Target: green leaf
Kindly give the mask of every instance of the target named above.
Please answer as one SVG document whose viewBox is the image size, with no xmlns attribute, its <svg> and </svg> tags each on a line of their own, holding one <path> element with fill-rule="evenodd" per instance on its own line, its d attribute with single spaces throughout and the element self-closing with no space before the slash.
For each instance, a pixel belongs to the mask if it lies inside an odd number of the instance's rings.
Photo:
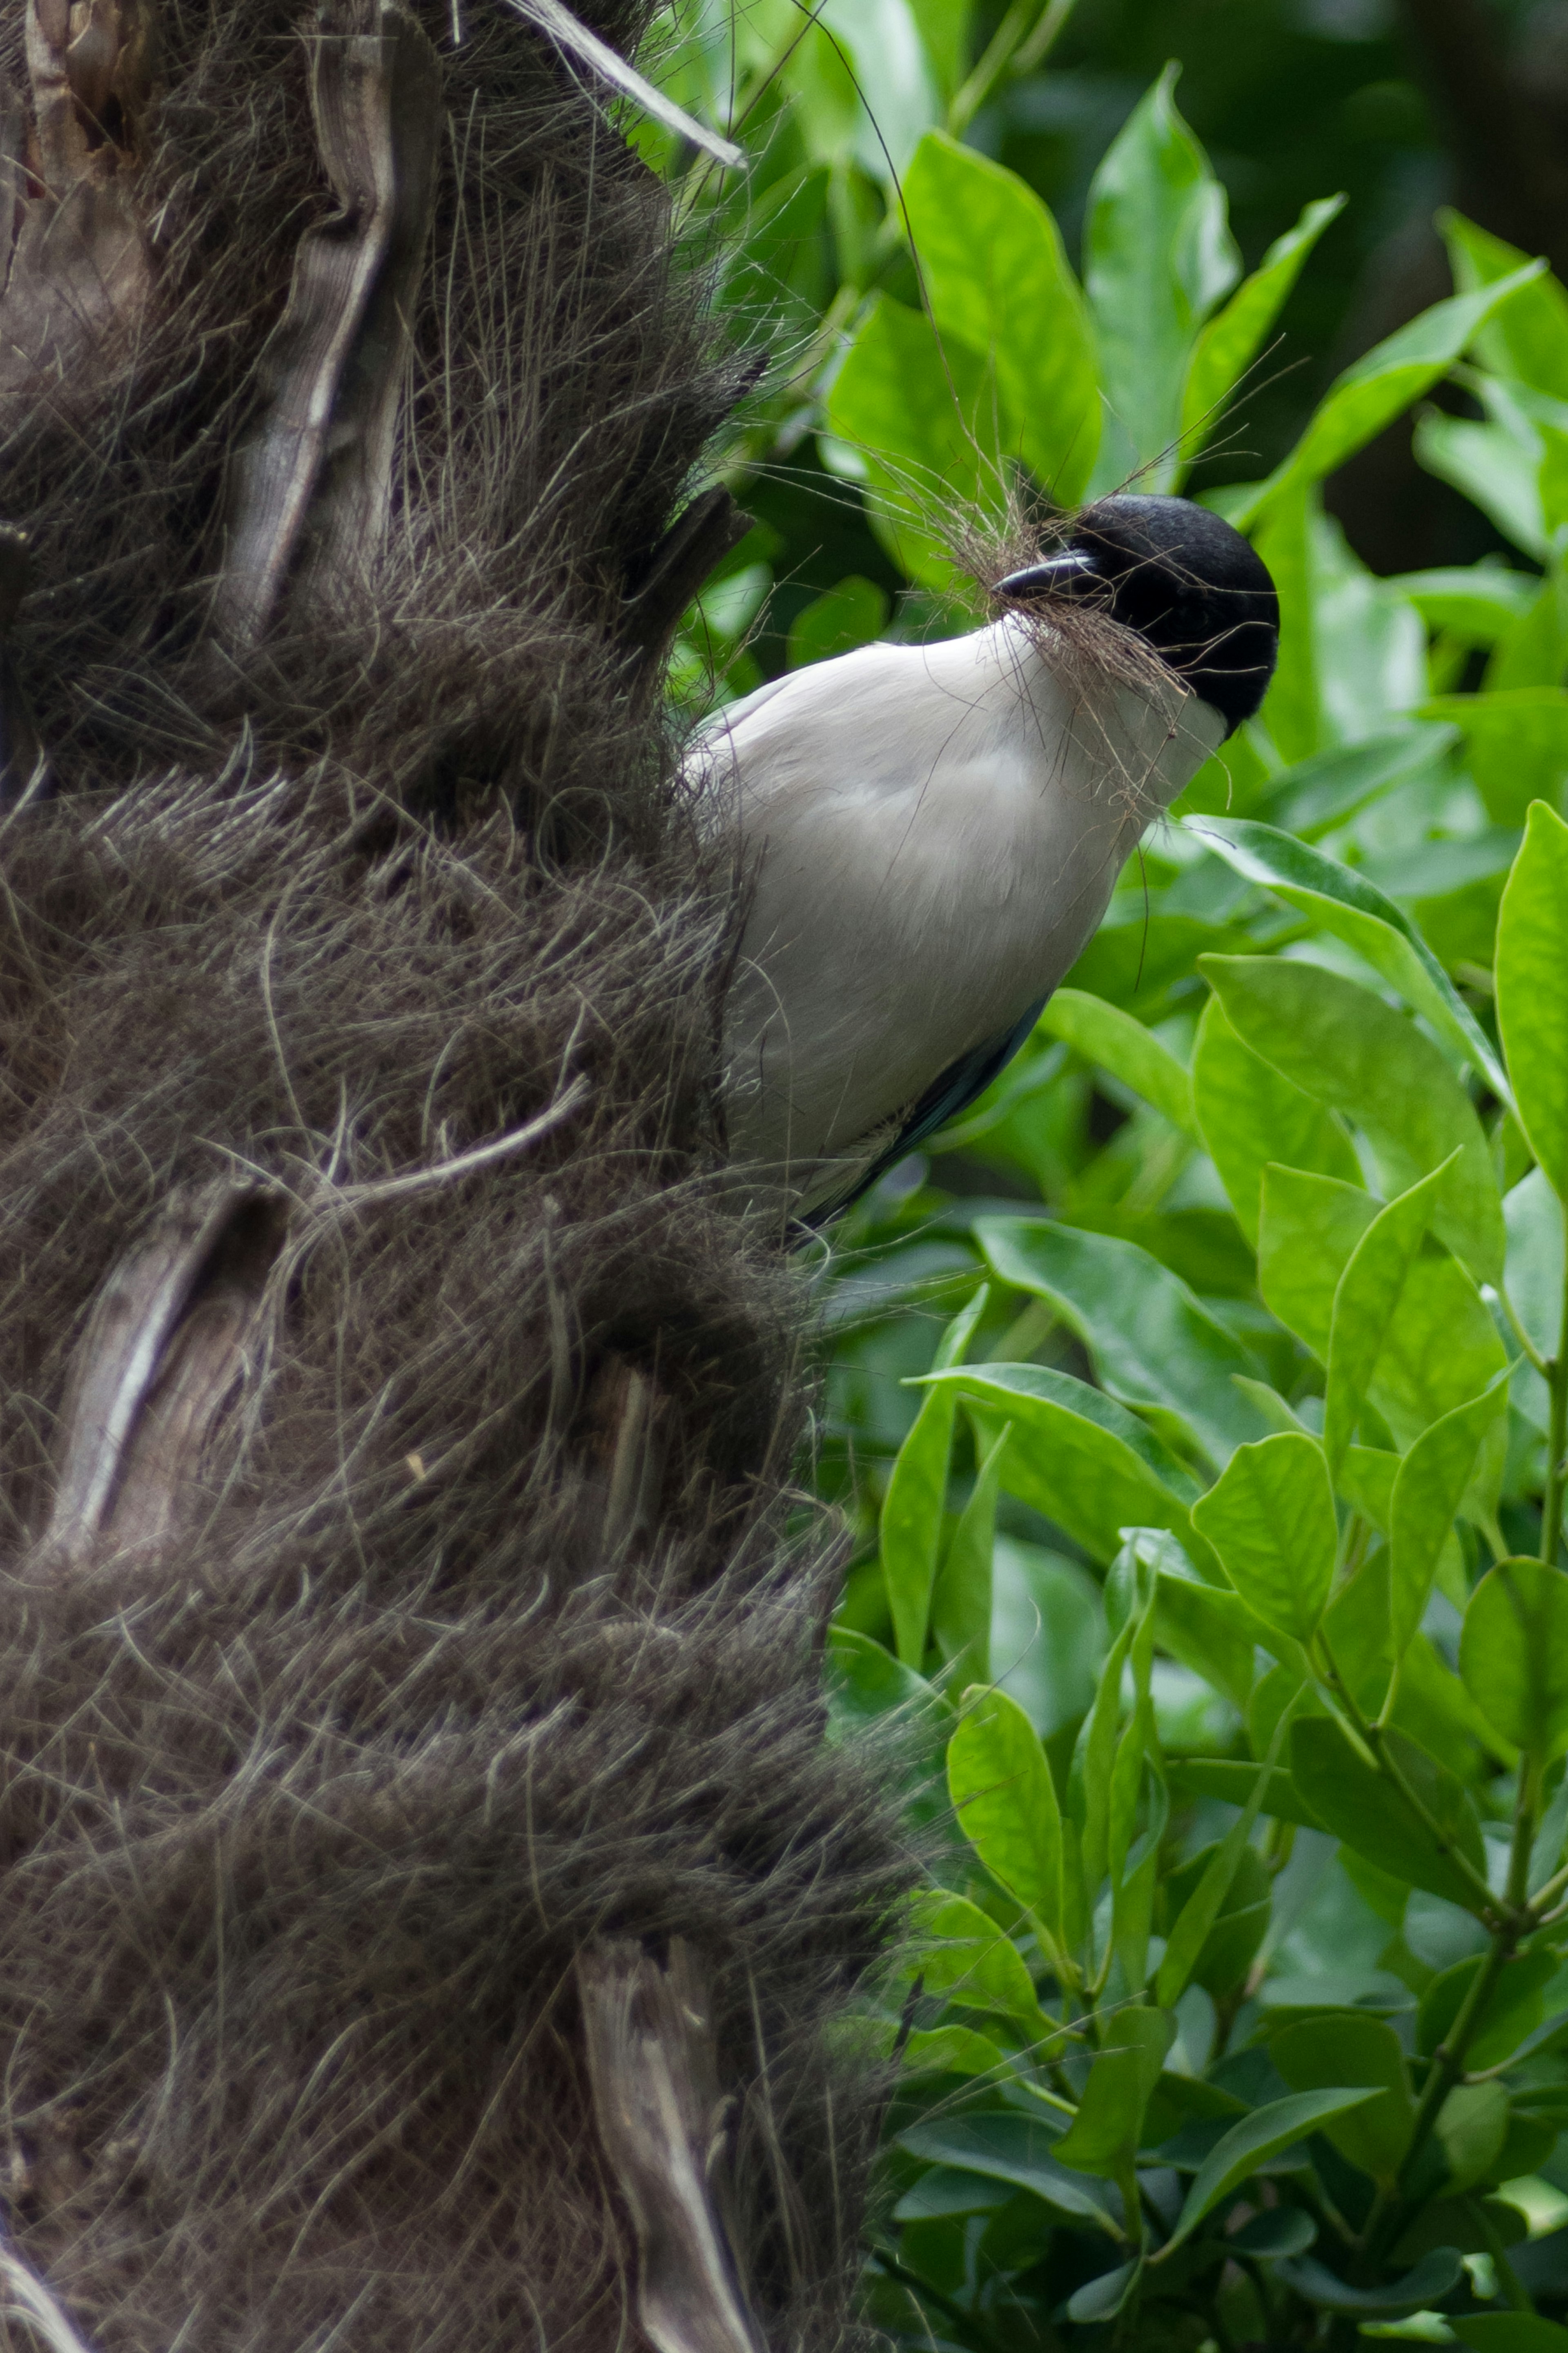
<svg viewBox="0 0 1568 2353">
<path fill-rule="evenodd" d="M 1196 1484 L 1138 1419 L 1088 1385 L 1045 1367 L 1027 1365 L 964 1368 L 928 1378 L 955 1389 L 978 1413 L 988 1436 L 1004 1418 L 1017 1426 L 1002 1464 L 1005 1490 L 1055 1521 L 1094 1557 L 1107 1564 L 1120 1548 L 1121 1529 L 1127 1525 L 1163 1527 L 1179 1538 L 1201 1567 L 1218 1568 L 1205 1541 L 1193 1534 L 1188 1505 Z"/>
<path fill-rule="evenodd" d="M 1384 1871 L 1474 1913 L 1483 1900 L 1472 1880 L 1458 1868 L 1453 1856 L 1463 1857 L 1485 1885 L 1485 1854 L 1473 1800 L 1455 1777 L 1399 1732 L 1388 1727 L 1379 1736 L 1385 1749 L 1436 1824 L 1435 1833 L 1412 1810 L 1394 1785 L 1365 1762 L 1332 1717 L 1308 1715 L 1296 1718 L 1290 1732 L 1291 1778 L 1311 1810 L 1334 1836 Z"/>
<path fill-rule="evenodd" d="M 1568 394 L 1568 293 L 1555 277 L 1543 273 L 1513 295 L 1485 330 L 1477 345 L 1487 364 L 1503 375 L 1560 398 Z M 1436 215 L 1436 224 L 1446 241 L 1457 289 L 1463 294 L 1515 275 L 1528 256 L 1447 206 Z"/>
<path fill-rule="evenodd" d="M 1162 1567 L 1156 1598 L 1155 1630 L 1158 1642 L 1170 1655 L 1205 1678 L 1244 1712 L 1254 1683 L 1254 1645 L 1262 1638 L 1262 1630 L 1237 1594 L 1203 1583 L 1190 1574 L 1174 1573 Z"/>
<path fill-rule="evenodd" d="M 1073 2220 L 1087 2221 L 1119 2242 L 1123 2234 L 1110 2211 L 1108 2193 L 1058 2162 L 1052 2152 L 1056 2145 L 1051 2131 L 1021 2115 L 992 2114 L 974 2117 L 951 2117 L 917 2126 L 900 2136 L 898 2147 L 928 2162 L 951 2165 L 1026 2189 Z"/>
<path fill-rule="evenodd" d="M 945 344 L 957 338 L 991 371 L 1003 412 L 1005 445 L 1021 456 L 1058 504 L 1069 506 L 1080 500 L 1093 465 L 1100 431 L 1097 374 L 1087 311 L 1051 213 L 1018 175 L 941 132 L 923 138 L 903 183 L 904 209 L 930 307 Z"/>
<path fill-rule="evenodd" d="M 1542 797 L 1558 798 L 1568 761 L 1568 693 L 1554 686 L 1520 686 L 1484 693 L 1435 697 L 1422 706 L 1423 714 L 1453 722 L 1466 739 L 1472 773 L 1491 822 L 1499 826 L 1522 826 L 1531 804 Z"/>
<path fill-rule="evenodd" d="M 1234 1823 L 1224 1840 L 1189 1858 L 1163 1883 L 1169 1916 L 1174 1916 L 1171 1945 L 1195 1934 L 1209 1902 L 1205 1884 L 1213 1873 L 1216 1881 L 1229 1873 L 1208 1928 L 1200 1940 L 1171 1966 L 1171 1978 L 1200 1986 L 1217 2000 L 1243 1985 L 1268 1931 L 1272 1915 L 1272 1875 L 1258 1852 L 1237 1833 L 1241 1825 Z M 1184 1925 L 1198 1898 L 1204 1901 L 1188 1931 Z M 1159 1969 L 1163 1982 L 1170 1959 L 1170 1946 Z"/>
<path fill-rule="evenodd" d="M 1215 989 L 1232 1028 L 1253 1050 L 1323 1104 L 1346 1113 L 1366 1133 L 1392 1193 L 1403 1191 L 1458 1152 L 1437 1197 L 1431 1228 L 1482 1282 L 1500 1281 L 1506 1249 L 1500 1202 L 1486 1137 L 1473 1105 L 1437 1047 L 1410 1022 L 1359 985 L 1318 966 L 1283 958 L 1202 956 L 1199 967 Z"/>
<path fill-rule="evenodd" d="M 1518 1116 L 1538 1161 L 1561 1200 L 1568 1203 L 1568 825 L 1542 801 L 1531 808 L 1524 839 L 1503 894 L 1498 932 L 1496 977 L 1499 1024 L 1516 1091 Z"/>
<path fill-rule="evenodd" d="M 944 353 L 927 317 L 885 297 L 878 297 L 844 362 L 826 402 L 826 421 L 831 433 L 858 450 L 864 459 L 874 511 L 900 563 L 912 579 L 940 591 L 972 590 L 949 554 L 944 521 L 954 510 L 1000 519 L 1001 473 L 994 397 L 984 361 L 956 341 Z"/>
<path fill-rule="evenodd" d="M 1107 2029 L 1113 2046 L 1099 2052 L 1092 2063 L 1074 2122 L 1055 2147 L 1059 2161 L 1083 2172 L 1111 2179 L 1124 2170 L 1138 2147 L 1145 2109 L 1175 2033 L 1175 2020 L 1163 2010 L 1131 2006 L 1116 2013 Z"/>
<path fill-rule="evenodd" d="M 1211 997 L 1200 1022 L 1193 1060 L 1192 1090 L 1198 1124 L 1245 1235 L 1258 1246 L 1264 1169 L 1272 1161 L 1359 1185 L 1360 1172 L 1352 1141 L 1331 1113 L 1246 1046 L 1227 1021 L 1218 997 Z"/>
<path fill-rule="evenodd" d="M 1185 1796 L 1215 1799 L 1233 1806 L 1246 1806 L 1256 1789 L 1262 1788 L 1258 1810 L 1268 1817 L 1320 1831 L 1325 1827 L 1299 1791 L 1289 1773 L 1277 1767 L 1270 1772 L 1261 1766 L 1242 1760 L 1211 1758 L 1173 1758 L 1166 1770 L 1173 1789 Z"/>
<path fill-rule="evenodd" d="M 1478 2353 L 1568 2353 L 1568 2328 L 1533 2314 L 1513 2313 L 1472 2313 L 1457 2316 L 1451 2324 L 1456 2336 Z"/>
<path fill-rule="evenodd" d="M 1022 1708 L 1005 1694 L 973 1688 L 964 1694 L 963 1715 L 948 1748 L 948 1784 L 958 1821 L 988 1871 L 1056 1936 L 1059 1936 L 1062 1922 L 1062 1824 L 1054 1785 L 1040 1740 Z"/>
<path fill-rule="evenodd" d="M 999 1280 L 1049 1302 L 1089 1349 L 1103 1388 L 1127 1405 L 1140 1407 L 1179 1437 L 1190 1432 L 1217 1462 L 1264 1426 L 1252 1401 L 1234 1387 L 1234 1376 L 1255 1376 L 1258 1366 L 1236 1338 L 1169 1270 L 1134 1244 L 1045 1219 L 984 1218 L 973 1222 L 973 1236 Z"/>
<path fill-rule="evenodd" d="M 1329 1345 L 1324 1440 L 1329 1463 L 1336 1472 L 1350 1444 L 1433 1210 L 1435 1199 L 1451 1162 L 1429 1174 L 1380 1209 L 1356 1244 L 1336 1287 Z"/>
<path fill-rule="evenodd" d="M 1251 812 L 1253 818 L 1292 837 L 1310 841 L 1341 825 L 1370 801 L 1405 784 L 1443 773 L 1458 732 L 1454 726 L 1405 721 L 1353 742 L 1335 744 L 1281 771 L 1270 779 Z M 1440 576 L 1462 581 L 1518 578 L 1515 574 L 1483 574 L 1468 570 Z M 1486 609 L 1499 609 L 1494 601 Z"/>
<path fill-rule="evenodd" d="M 1160 1112 L 1174 1126 L 1200 1145 L 1204 1140 L 1194 1114 L 1191 1082 L 1182 1064 L 1141 1021 L 1102 999 L 1069 987 L 1058 988 L 1040 1018 L 1039 1029 L 1064 1040 L 1084 1058 L 1110 1072 Z"/>
<path fill-rule="evenodd" d="M 1173 2008 L 1197 1970 L 1217 1921 L 1226 1907 L 1243 1861 L 1251 1852 L 1249 1842 L 1263 1793 L 1261 1778 L 1243 1811 L 1211 1854 L 1197 1883 L 1174 1918 L 1156 1980 L 1155 1998 L 1162 2007 Z M 1268 1914 L 1268 1880 L 1265 1873 L 1262 1888 L 1264 1920 Z"/>
<path fill-rule="evenodd" d="M 1085 239 L 1087 289 L 1095 326 L 1103 390 L 1110 414 L 1121 429 L 1109 439 L 1093 489 L 1110 489 L 1133 464 L 1158 461 L 1143 487 L 1163 491 L 1176 480 L 1175 447 L 1181 426 L 1181 390 L 1196 330 L 1239 275 L 1239 259 L 1226 224 L 1225 197 L 1200 147 L 1173 103 L 1177 68 L 1169 65 L 1107 151 L 1091 182 Z"/>
<path fill-rule="evenodd" d="M 1067 2317 L 1077 2323 L 1106 2322 L 1123 2309 L 1142 2275 L 1144 2265 L 1142 2256 L 1088 2282 L 1075 2291 L 1067 2302 Z"/>
<path fill-rule="evenodd" d="M 1429 2251 L 1403 2279 L 1383 2286 L 1357 2287 L 1348 2284 L 1311 2258 L 1280 2264 L 1275 2276 L 1316 2308 L 1364 2319 L 1394 2317 L 1435 2307 L 1452 2289 L 1463 2273 L 1459 2252 L 1445 2247 Z"/>
<path fill-rule="evenodd" d="M 1465 2063 L 1474 2072 L 1504 2063 L 1526 2043 L 1542 2019 L 1544 1990 L 1560 1967 L 1555 1955 L 1539 1950 L 1515 1955 L 1505 1964 L 1478 2031 L 1468 2048 Z M 1417 2049 L 1424 2057 L 1433 2055 L 1450 2030 L 1483 1964 L 1484 1955 L 1470 1955 L 1442 1971 L 1422 1993 L 1417 2021 Z"/>
<path fill-rule="evenodd" d="M 1500 565 L 1474 565 L 1436 568 L 1396 575 L 1388 585 L 1414 605 L 1429 628 L 1444 631 L 1469 644 L 1487 647 L 1505 636 L 1529 607 L 1536 592 L 1535 578 Z"/>
<path fill-rule="evenodd" d="M 1323 480 L 1373 438 L 1447 372 L 1503 302 L 1544 271 L 1545 263 L 1535 261 L 1495 283 L 1436 304 L 1368 352 L 1338 377 L 1314 413 L 1295 448 L 1230 519 L 1244 530 L 1268 504 L 1300 483 Z"/>
<path fill-rule="evenodd" d="M 1533 1758 L 1548 1761 L 1568 1750 L 1568 1577 L 1554 1567 L 1529 1557 L 1500 1561 L 1477 1585 L 1466 1610 L 1459 1653 L 1460 1676 L 1489 1723 Z"/>
<path fill-rule="evenodd" d="M 889 607 L 886 591 L 862 575 L 850 575 L 806 606 L 791 625 L 787 645 L 787 667 L 792 670 L 846 653 L 878 638 L 886 626 Z"/>
<path fill-rule="evenodd" d="M 880 1520 L 880 1553 L 900 1661 L 918 1670 L 924 1659 L 930 1606 L 941 1536 L 955 1409 L 952 1391 L 940 1388 L 928 1391 L 896 1461 L 889 1478 Z"/>
<path fill-rule="evenodd" d="M 1543 1171 L 1534 1166 L 1505 1197 L 1503 1208 L 1509 1244 L 1504 1285 L 1515 1315 L 1538 1353 L 1548 1359 L 1557 1354 L 1561 1338 L 1565 1277 L 1564 1212 Z"/>
<path fill-rule="evenodd" d="M 1435 2132 L 1447 2164 L 1449 2189 L 1462 2190 L 1498 2178 L 1499 2163 L 1509 2131 L 1510 2101 L 1505 2085 L 1494 2081 L 1472 2084 L 1458 2084 L 1447 2095 L 1437 2116 Z"/>
<path fill-rule="evenodd" d="M 1299 2092 L 1258 2108 L 1222 2137 L 1194 2179 L 1172 2235 L 1155 2261 L 1163 2261 L 1185 2240 L 1205 2217 L 1268 2159 L 1322 2126 L 1327 2121 L 1367 2102 L 1375 2094 L 1365 2087 Z"/>
<path fill-rule="evenodd" d="M 1330 1344 L 1334 1296 L 1341 1277 L 1359 1240 L 1377 1213 L 1378 1204 L 1363 1189 L 1328 1176 L 1290 1167 L 1268 1166 L 1264 1174 L 1259 1240 L 1259 1287 L 1269 1310 L 1326 1363 Z"/>
<path fill-rule="evenodd" d="M 1393 2187 L 1411 2139 L 1415 2117 L 1404 2051 L 1398 2033 L 1387 2021 L 1356 2010 L 1339 2010 L 1289 2023 L 1270 2038 L 1269 2055 L 1280 2076 L 1296 2091 L 1321 2090 L 1343 2082 L 1377 2087 L 1379 2096 L 1326 2123 L 1321 2128 L 1341 2154 L 1384 2187 Z"/>
<path fill-rule="evenodd" d="M 924 1661 L 930 1610 L 942 1532 L 955 1407 L 951 1391 L 937 1388 L 927 1393 L 895 1462 L 884 1501 L 879 1527 L 879 1549 L 899 1657 L 905 1665 L 918 1670 Z M 989 1294 L 983 1285 L 944 1332 L 933 1363 L 938 1370 L 961 1363 Z"/>
<path fill-rule="evenodd" d="M 1269 825 L 1205 817 L 1184 820 L 1186 829 L 1207 840 L 1233 870 L 1307 913 L 1322 928 L 1349 943 L 1443 1034 L 1505 1103 L 1511 1100 L 1503 1069 L 1489 1040 L 1407 914 L 1362 874 Z"/>
<path fill-rule="evenodd" d="M 1270 244 L 1258 269 L 1248 276 L 1200 335 L 1189 365 L 1183 395 L 1181 422 L 1184 463 L 1173 489 L 1220 421 L 1224 404 L 1261 348 L 1304 263 L 1321 234 L 1344 207 L 1346 197 L 1338 195 L 1308 204 L 1295 227 Z"/>
<path fill-rule="evenodd" d="M 1550 543 L 1540 492 L 1538 454 L 1500 426 L 1428 410 L 1417 418 L 1414 437 L 1414 454 L 1426 470 L 1457 489 L 1493 522 L 1500 533 L 1529 555 L 1544 562 Z"/>
<path fill-rule="evenodd" d="M 951 2004 L 1007 2017 L 1029 2040 L 1041 2040 L 1054 2033 L 1052 2024 L 1040 2009 L 1028 1969 L 1017 1949 L 984 1911 L 963 1896 L 934 1890 L 920 1897 L 913 1908 L 911 1926 L 920 1943 L 905 1974 L 920 1974 L 924 1993 L 943 1995 Z"/>
<path fill-rule="evenodd" d="M 931 1633 L 944 1662 L 955 1670 L 954 1682 L 989 1679 L 996 1505 L 1003 1456 L 1011 1436 L 1011 1427 L 1005 1427 L 984 1453 L 970 1498 L 966 1503 L 937 1578 L 931 1603 Z"/>
<path fill-rule="evenodd" d="M 938 2166 L 926 2170 L 893 2208 L 892 2219 L 897 2223 L 994 2211 L 1009 2202 L 1010 2186 L 954 2168 Z M 969 2054 L 972 2044 L 984 2045 L 984 2038 L 965 2030 L 948 2029 L 910 2036 L 904 2056 L 904 2064 L 910 2067 L 910 2050 L 917 2042 L 923 2046 L 920 2059 L 927 2063 L 950 2049 L 955 2056 Z M 962 2073 L 986 2072 L 961 2065 L 941 2071 Z"/>
<path fill-rule="evenodd" d="M 1194 1523 L 1217 1553 L 1227 1576 L 1247 1607 L 1266 1625 L 1306 1642 L 1317 1630 L 1331 1585 L 1337 1546 L 1337 1528 L 1332 1494 L 1322 1449 L 1306 1434 L 1281 1433 L 1237 1449 L 1218 1482 L 1194 1506 Z"/>
<path fill-rule="evenodd" d="M 1489 1435 L 1507 1413 L 1506 1377 L 1502 1375 L 1478 1398 L 1457 1408 L 1436 1422 L 1416 1440 L 1400 1465 L 1394 1484 L 1390 1512 L 1391 1535 L 1390 1610 L 1394 1656 L 1402 1657 L 1421 1625 L 1438 1564 Z"/>
</svg>

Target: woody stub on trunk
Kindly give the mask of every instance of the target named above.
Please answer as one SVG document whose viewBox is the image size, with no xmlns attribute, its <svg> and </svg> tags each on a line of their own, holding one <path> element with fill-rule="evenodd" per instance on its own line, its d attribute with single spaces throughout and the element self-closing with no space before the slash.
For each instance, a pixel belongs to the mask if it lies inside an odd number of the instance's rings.
<svg viewBox="0 0 1568 2353">
<path fill-rule="evenodd" d="M 876 2088 L 828 2058 L 830 2032 L 873 1966 L 907 1871 L 880 1792 L 856 1757 L 825 1745 L 817 1692 L 824 1565 L 784 1544 L 783 1499 L 801 1422 L 796 1282 L 717 1198 L 716 1055 L 736 894 L 682 800 L 660 711 L 660 658 L 679 610 L 734 531 L 723 493 L 691 494 L 693 465 L 742 385 L 672 251 L 666 204 L 576 66 L 505 1 L 0 0 L 0 2150 L 6 2161 L 0 2288 L 7 2340 L 67 2348 L 610 2348 L 741 2353 L 840 2339 Z M 637 8 L 605 8 L 593 28 L 625 55 L 641 29 Z"/>
</svg>

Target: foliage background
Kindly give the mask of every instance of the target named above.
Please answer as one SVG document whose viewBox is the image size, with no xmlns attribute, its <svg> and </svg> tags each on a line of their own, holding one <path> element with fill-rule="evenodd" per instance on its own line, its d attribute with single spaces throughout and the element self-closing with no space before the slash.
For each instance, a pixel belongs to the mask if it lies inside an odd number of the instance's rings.
<svg viewBox="0 0 1568 2353">
<path fill-rule="evenodd" d="M 1263 712 L 1152 833 L 1030 1047 L 984 1102 L 844 1221 L 818 1277 L 833 1348 L 815 1477 L 855 1536 L 833 1652 L 837 1720 L 892 1723 L 933 1865 L 916 1948 L 874 2031 L 903 2067 L 867 2277 L 874 2317 L 911 2342 L 994 2348 L 1121 2337 L 1198 2348 L 1400 2336 L 1511 2353 L 1568 2353 L 1568 1927 L 1563 1925 L 1568 1597 L 1561 1535 L 1568 1109 L 1568 296 L 1527 257 L 1568 260 L 1568 11 L 1375 0 L 1016 0 L 1004 12 L 943 0 L 753 0 L 742 14 L 710 3 L 684 14 L 661 74 L 683 104 L 746 140 L 750 167 L 731 182 L 646 127 L 742 336 L 773 353 L 729 471 L 756 524 L 689 620 L 674 681 L 690 711 L 882 633 L 912 639 L 972 625 L 975 596 L 943 545 L 942 512 L 998 513 L 1009 485 L 1070 501 L 1130 478 L 1210 499 L 1258 537 L 1283 592 L 1281 672 Z"/>
</svg>

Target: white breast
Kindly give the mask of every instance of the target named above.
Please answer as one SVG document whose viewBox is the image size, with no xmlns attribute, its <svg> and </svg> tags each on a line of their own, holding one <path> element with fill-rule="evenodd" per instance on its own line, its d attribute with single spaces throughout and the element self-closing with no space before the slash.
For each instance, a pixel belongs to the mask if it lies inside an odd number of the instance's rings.
<svg viewBox="0 0 1568 2353">
<path fill-rule="evenodd" d="M 1151 816 L 1167 806 L 1221 738 L 1219 715 L 1172 681 L 1150 696 L 1109 685 L 1093 701 L 1070 691 L 1033 635 L 1006 620 L 971 636 L 926 648 L 875 646 L 792 675 L 733 707 L 704 734 L 694 756 L 716 771 L 717 804 L 740 828 L 755 888 L 726 1018 L 727 1103 L 732 1155 L 805 1198 L 833 1188 L 952 1060 L 1006 1029 L 1060 979 L 1100 920 L 1121 865 Z"/>
</svg>

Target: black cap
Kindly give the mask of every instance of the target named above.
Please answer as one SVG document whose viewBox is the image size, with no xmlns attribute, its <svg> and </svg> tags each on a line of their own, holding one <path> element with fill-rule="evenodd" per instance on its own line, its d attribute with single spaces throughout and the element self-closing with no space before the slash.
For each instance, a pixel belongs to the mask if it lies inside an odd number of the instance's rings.
<svg viewBox="0 0 1568 2353">
<path fill-rule="evenodd" d="M 996 584 L 999 595 L 1020 598 L 1047 592 L 1058 595 L 1110 594 L 1107 607 L 1114 618 L 1137 630 L 1165 663 L 1225 718 L 1226 735 L 1258 709 L 1276 665 L 1279 604 L 1271 576 L 1254 549 L 1234 528 L 1204 507 L 1178 498 L 1128 494 L 1103 499 L 1079 513 L 1066 547 Z"/>
</svg>

